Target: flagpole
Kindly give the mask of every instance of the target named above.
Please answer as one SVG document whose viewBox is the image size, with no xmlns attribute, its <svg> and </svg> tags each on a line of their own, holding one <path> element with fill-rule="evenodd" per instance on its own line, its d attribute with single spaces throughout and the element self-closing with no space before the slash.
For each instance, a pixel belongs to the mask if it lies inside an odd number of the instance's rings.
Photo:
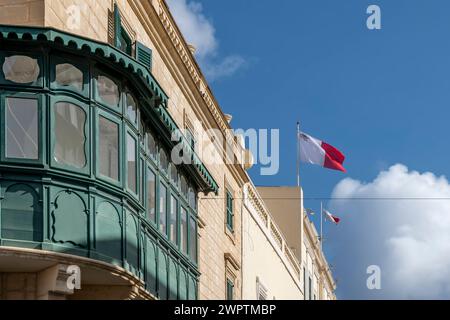
<svg viewBox="0 0 450 320">
<path fill-rule="evenodd" d="M 300 267 L 302 270 L 303 262 L 303 246 L 304 240 L 303 242 L 304 232 L 304 224 L 303 201 L 302 197 L 303 198 L 301 186 L 300 175 L 300 152 L 301 154 L 300 147 L 300 123 L 301 122 L 297 121 L 297 131 L 296 135 L 297 147 L 297 186 L 299 190 L 300 215 L 300 244 L 299 249 L 300 247 L 299 253 L 300 251 L 299 257 Z"/>
<path fill-rule="evenodd" d="M 296 137 L 297 141 L 297 186 L 300 187 L 300 141 L 299 137 L 300 133 L 300 123 L 301 122 L 297 121 L 297 133 Z"/>
<path fill-rule="evenodd" d="M 320 205 L 320 248 L 322 252 L 323 235 L 323 205 L 321 200 Z"/>
</svg>

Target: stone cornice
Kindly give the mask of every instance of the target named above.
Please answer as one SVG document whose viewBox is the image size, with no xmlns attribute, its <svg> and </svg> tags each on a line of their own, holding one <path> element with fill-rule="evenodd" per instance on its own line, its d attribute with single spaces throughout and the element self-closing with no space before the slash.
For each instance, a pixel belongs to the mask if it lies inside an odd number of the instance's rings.
<svg viewBox="0 0 450 320">
<path fill-rule="evenodd" d="M 197 99 L 196 103 L 203 102 L 206 106 L 210 114 L 217 126 L 221 131 L 227 141 L 233 144 L 233 149 L 238 151 L 242 149 L 230 130 L 231 128 L 226 119 L 224 114 L 213 95 L 193 55 L 190 50 L 188 45 L 173 18 L 165 1 L 163 0 L 152 0 L 142 1 L 128 0 L 136 10 L 149 10 L 149 7 L 153 7 L 155 14 L 159 19 L 162 27 L 165 31 L 169 40 L 172 44 L 174 49 L 167 52 L 171 55 L 175 52 L 185 67 L 185 72 L 181 73 L 188 75 L 193 84 L 190 88 L 195 87 L 196 92 L 201 99 L 200 101 Z M 226 164 L 233 175 L 237 180 L 242 185 L 250 179 L 244 168 L 240 165 Z M 148 20 L 143 23 L 149 26 L 150 16 L 139 15 L 140 19 Z M 177 79 L 186 85 L 185 79 Z M 162 38 L 158 36 L 158 40 L 162 42 Z M 161 50 L 162 48 L 159 44 Z"/>
</svg>

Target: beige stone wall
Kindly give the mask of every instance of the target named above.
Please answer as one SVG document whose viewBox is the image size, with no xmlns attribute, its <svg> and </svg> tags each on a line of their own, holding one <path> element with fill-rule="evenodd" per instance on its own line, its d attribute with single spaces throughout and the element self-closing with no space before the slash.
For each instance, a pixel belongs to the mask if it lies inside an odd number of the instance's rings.
<svg viewBox="0 0 450 320">
<path fill-rule="evenodd" d="M 200 196 L 199 207 L 199 215 L 203 224 L 199 231 L 199 266 L 201 274 L 199 289 L 199 299 L 224 299 L 226 292 L 226 265 L 231 266 L 232 272 L 236 277 L 235 290 L 236 298 L 241 298 L 241 272 L 240 268 L 241 258 L 241 183 L 236 176 L 236 171 L 243 170 L 221 165 L 209 165 L 208 169 L 219 185 L 220 191 L 218 195 Z M 153 53 L 153 68 L 152 73 L 169 97 L 169 111 L 180 128 L 184 128 L 186 116 L 193 122 L 200 121 L 206 128 L 218 126 L 213 116 L 206 106 L 181 58 L 174 47 L 171 39 L 160 22 L 157 10 L 159 1 L 117 0 L 123 20 L 132 30 L 132 36 L 152 49 Z M 31 25 L 52 27 L 103 42 L 108 42 L 108 13 L 113 10 L 113 0 L 64 0 L 12 1 L 5 2 L 17 3 L 22 2 L 31 7 L 34 2 L 45 2 L 45 9 L 41 8 L 40 23 L 28 19 L 26 25 Z M 236 199 L 234 204 L 235 210 L 235 233 L 231 234 L 226 232 L 225 207 L 225 185 L 229 188 Z M 78 7 L 80 14 L 79 25 L 74 24 L 73 14 Z M 236 263 L 226 263 L 225 254 L 230 255 Z M 0 19 L 0 23 L 10 23 L 10 20 Z M 144 4 L 148 13 L 141 10 Z M 0 0 L 0 4 L 4 4 L 5 0 Z M 230 172 L 235 171 L 235 176 Z"/>
<path fill-rule="evenodd" d="M 270 300 L 274 299 L 279 300 L 303 300 L 303 294 L 300 279 L 292 270 L 283 252 L 277 248 L 275 241 L 267 228 L 262 221 L 256 215 L 252 215 L 250 211 L 244 211 L 243 218 L 243 251 L 242 262 L 243 268 L 243 299 L 248 299 L 253 300 L 258 299 L 259 286 L 263 286 L 267 295 L 265 299 Z"/>
<path fill-rule="evenodd" d="M 0 24 L 15 25 L 20 25 L 43 26 L 44 24 L 44 0 L 0 0 Z"/>
</svg>

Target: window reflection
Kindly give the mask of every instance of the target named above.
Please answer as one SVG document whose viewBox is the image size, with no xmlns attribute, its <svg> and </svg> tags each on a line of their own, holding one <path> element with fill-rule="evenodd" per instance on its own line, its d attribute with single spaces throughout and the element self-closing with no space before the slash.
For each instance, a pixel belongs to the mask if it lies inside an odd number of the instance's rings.
<svg viewBox="0 0 450 320">
<path fill-rule="evenodd" d="M 167 234 L 166 223 L 167 225 L 167 218 L 166 214 L 167 208 L 167 188 L 162 184 L 160 184 L 159 205 L 160 210 L 159 211 L 159 227 L 160 231 L 164 234 Z"/>
<path fill-rule="evenodd" d="M 181 180 L 180 185 L 182 194 L 187 198 L 188 198 L 188 184 L 186 179 L 184 175 L 182 177 L 181 175 Z"/>
<path fill-rule="evenodd" d="M 100 173 L 105 176 L 115 180 L 119 180 L 119 128 L 118 124 L 105 118 L 101 116 L 99 118 L 99 151 L 100 157 L 99 161 Z"/>
<path fill-rule="evenodd" d="M 55 72 L 56 72 L 56 83 L 61 86 L 70 86 L 74 88 L 79 91 L 83 91 L 83 74 L 81 70 L 71 64 L 67 63 L 57 64 Z"/>
<path fill-rule="evenodd" d="M 38 145 L 38 102 L 36 99 L 14 98 L 6 98 L 6 157 L 12 158 L 33 159 L 38 159 L 39 154 L 38 153 L 39 148 Z"/>
<path fill-rule="evenodd" d="M 36 82 L 40 74 L 40 70 L 38 60 L 27 56 L 17 55 L 13 55 L 15 56 L 6 57 L 3 66 L 3 72 L 6 80 L 21 84 L 24 84 Z"/>
<path fill-rule="evenodd" d="M 187 244 L 188 240 L 187 236 L 188 224 L 188 213 L 186 209 L 182 207 L 181 210 L 181 214 L 180 233 L 180 247 L 183 252 L 183 253 L 187 254 Z"/>
<path fill-rule="evenodd" d="M 169 236 L 171 241 L 175 243 L 177 243 L 177 228 L 178 216 L 177 218 L 178 210 L 178 202 L 176 198 L 172 195 L 171 198 L 171 207 L 169 221 Z"/>
<path fill-rule="evenodd" d="M 136 182 L 136 168 L 137 170 L 136 161 L 136 139 L 128 133 L 127 136 L 127 164 L 128 188 L 135 193 L 137 193 Z"/>
<path fill-rule="evenodd" d="M 156 179 L 155 175 L 152 170 L 148 169 L 147 174 L 147 212 L 149 220 L 156 223 L 155 206 L 155 202 L 156 192 L 155 194 L 156 186 Z"/>
<path fill-rule="evenodd" d="M 135 101 L 135 100 L 131 94 L 127 93 L 126 96 L 126 108 L 127 116 L 130 121 L 135 124 L 137 123 L 137 105 Z"/>
<path fill-rule="evenodd" d="M 148 143 L 147 141 L 149 152 L 149 153 L 154 159 L 156 156 L 157 151 L 156 142 L 152 134 L 150 133 L 149 132 L 147 136 L 148 138 Z"/>
<path fill-rule="evenodd" d="M 63 102 L 57 102 L 54 107 L 55 129 L 55 139 L 54 158 L 58 163 L 70 165 L 78 168 L 82 168 L 86 166 L 85 143 L 86 139 L 85 132 L 86 114 L 82 108 L 74 104 Z"/>
<path fill-rule="evenodd" d="M 192 261 L 196 262 L 197 260 L 197 234 L 196 221 L 194 218 L 190 218 L 189 229 L 189 255 Z"/>
<path fill-rule="evenodd" d="M 169 165 L 167 153 L 163 150 L 161 150 L 160 153 L 160 165 L 162 170 L 164 170 L 167 174 L 168 170 L 168 167 Z"/>
<path fill-rule="evenodd" d="M 105 76 L 98 76 L 97 79 L 97 88 L 98 94 L 101 99 L 108 104 L 112 106 L 118 106 L 120 98 L 119 89 L 117 85 L 114 81 L 109 78 Z"/>
<path fill-rule="evenodd" d="M 170 175 L 172 183 L 174 183 L 176 186 L 178 182 L 178 172 L 176 166 L 174 164 L 170 164 Z"/>
</svg>

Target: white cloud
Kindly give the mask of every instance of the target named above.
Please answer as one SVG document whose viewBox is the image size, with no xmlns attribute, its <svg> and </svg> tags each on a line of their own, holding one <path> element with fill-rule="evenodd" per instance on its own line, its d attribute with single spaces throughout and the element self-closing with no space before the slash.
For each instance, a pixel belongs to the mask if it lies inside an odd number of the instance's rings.
<svg viewBox="0 0 450 320">
<path fill-rule="evenodd" d="M 180 0 L 168 0 L 167 2 L 174 17 L 187 42 L 196 47 L 196 58 L 203 69 L 207 78 L 211 81 L 224 77 L 227 77 L 232 75 L 245 65 L 245 59 L 238 55 L 232 55 L 224 57 L 220 57 L 219 50 L 219 42 L 216 38 L 214 24 L 204 16 L 202 4 L 196 1 Z"/>
<path fill-rule="evenodd" d="M 431 173 L 421 173 L 410 171 L 404 165 L 398 164 L 379 174 L 375 180 L 369 183 L 364 183 L 348 178 L 341 181 L 335 188 L 332 195 L 334 199 L 329 207 L 344 218 L 339 226 L 330 230 L 329 241 L 334 258 L 335 274 L 339 279 L 339 292 L 342 298 L 396 298 L 400 299 L 417 298 L 450 298 L 450 185 L 445 177 L 438 177 Z M 381 290 L 368 290 L 366 286 L 366 268 L 370 265 L 377 265 L 381 267 Z M 366 198 L 378 198 L 370 200 Z"/>
</svg>

